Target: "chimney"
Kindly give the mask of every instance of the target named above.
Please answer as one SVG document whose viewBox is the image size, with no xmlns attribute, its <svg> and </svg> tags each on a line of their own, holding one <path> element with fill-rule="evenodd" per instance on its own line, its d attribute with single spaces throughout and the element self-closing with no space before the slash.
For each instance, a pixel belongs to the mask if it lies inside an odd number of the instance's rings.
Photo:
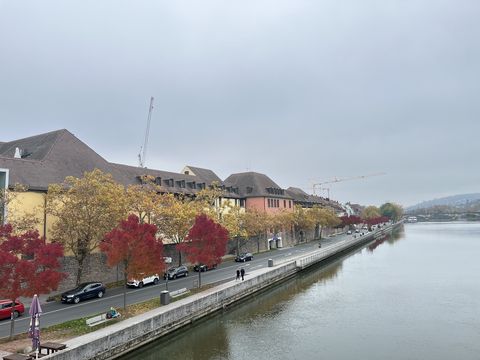
<svg viewBox="0 0 480 360">
<path fill-rule="evenodd" d="M 22 152 L 20 148 L 16 147 L 15 150 L 14 158 L 21 158 L 21 156 Z"/>
</svg>

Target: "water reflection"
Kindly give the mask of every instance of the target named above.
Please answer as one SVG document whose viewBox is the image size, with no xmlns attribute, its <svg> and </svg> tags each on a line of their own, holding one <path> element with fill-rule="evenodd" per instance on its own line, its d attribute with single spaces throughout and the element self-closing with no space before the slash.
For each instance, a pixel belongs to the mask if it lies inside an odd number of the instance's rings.
<svg viewBox="0 0 480 360">
<path fill-rule="evenodd" d="M 132 353 L 122 357 L 123 360 L 138 359 L 152 360 L 161 359 L 228 359 L 233 358 L 231 346 L 232 340 L 231 321 L 235 322 L 236 326 L 254 324 L 279 318 L 283 312 L 287 311 L 295 298 L 316 286 L 324 286 L 336 279 L 342 270 L 344 260 L 362 252 L 362 247 L 352 253 L 346 254 L 324 262 L 320 265 L 314 266 L 291 279 L 265 291 L 258 293 L 244 301 L 229 308 L 222 312 L 188 326 L 181 330 L 160 339 Z"/>
</svg>

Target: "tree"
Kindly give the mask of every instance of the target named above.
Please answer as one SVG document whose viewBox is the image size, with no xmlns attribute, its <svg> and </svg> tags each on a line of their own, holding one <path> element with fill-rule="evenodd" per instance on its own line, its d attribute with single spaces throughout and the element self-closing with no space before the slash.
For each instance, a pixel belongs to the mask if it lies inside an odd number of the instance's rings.
<svg viewBox="0 0 480 360">
<path fill-rule="evenodd" d="M 372 219 L 375 218 L 380 217 L 380 213 L 379 209 L 375 206 L 368 206 L 362 211 L 361 216 L 361 218 L 364 220 Z"/>
<path fill-rule="evenodd" d="M 158 209 L 160 205 L 160 195 L 158 194 L 157 187 L 152 183 L 146 183 L 148 184 L 136 185 L 131 185 L 127 187 L 126 194 L 126 202 L 128 211 L 138 216 L 140 222 L 144 222 L 151 223 L 155 213 Z"/>
<path fill-rule="evenodd" d="M 81 283 L 86 258 L 97 249 L 105 234 L 114 228 L 127 214 L 124 189 L 122 185 L 117 184 L 110 175 L 96 169 L 91 172 L 85 172 L 83 178 L 67 177 L 63 184 L 54 184 L 49 186 L 47 198 L 47 211 L 58 218 L 52 227 L 52 239 L 63 244 L 66 250 L 72 253 L 78 264 L 78 269 L 76 275 L 76 284 Z"/>
<path fill-rule="evenodd" d="M 348 226 L 349 226 L 350 229 L 352 225 L 360 224 L 362 221 L 360 217 L 353 215 L 349 215 L 351 216 L 343 216 L 339 218 L 343 227 Z"/>
<path fill-rule="evenodd" d="M 184 242 L 191 228 L 195 222 L 195 218 L 201 211 L 201 210 L 197 203 L 187 198 L 180 198 L 176 197 L 172 194 L 165 194 L 160 196 L 160 205 L 153 216 L 153 222 L 158 228 L 159 233 L 164 237 L 176 244 L 180 244 Z M 182 254 L 179 249 L 179 265 L 182 265 Z"/>
<path fill-rule="evenodd" d="M 394 222 L 400 220 L 403 215 L 403 210 L 402 206 L 394 203 L 388 202 L 380 206 L 379 210 L 381 215 L 382 215 L 387 217 Z"/>
<path fill-rule="evenodd" d="M 208 267 L 221 263 L 222 259 L 226 252 L 226 247 L 228 240 L 228 231 L 222 226 L 214 221 L 205 214 L 200 214 L 195 218 L 195 222 L 190 230 L 186 241 L 176 246 L 180 251 L 184 252 L 189 262 L 199 264 L 204 264 Z M 199 271 L 199 286 L 201 286 L 201 271 Z"/>
<path fill-rule="evenodd" d="M 0 226 L 0 285 L 0 297 L 12 300 L 13 304 L 20 296 L 30 297 L 36 294 L 45 294 L 50 292 L 56 290 L 60 282 L 66 275 L 59 271 L 61 265 L 59 260 L 63 255 L 63 249 L 60 243 L 46 243 L 44 238 L 40 237 L 38 231 L 29 231 L 16 235 L 12 226 L 8 224 L 4 226 Z M 12 337 L 14 330 L 14 308 L 12 305 L 11 314 L 11 328 L 10 337 Z"/>
<path fill-rule="evenodd" d="M 233 206 L 235 207 L 229 209 L 229 211 L 224 214 L 220 223 L 220 224 L 226 228 L 231 238 L 236 241 L 236 254 L 239 255 L 239 251 L 240 247 L 245 245 L 248 240 L 247 233 L 245 226 L 245 222 L 246 214 L 244 210 L 237 206 Z"/>
<path fill-rule="evenodd" d="M 311 208 L 312 215 L 316 223 L 319 230 L 319 238 L 322 239 L 322 232 L 325 227 L 334 227 L 341 223 L 339 218 L 333 210 L 327 208 L 323 208 L 315 205 Z"/>
<path fill-rule="evenodd" d="M 312 209 L 305 209 L 299 205 L 295 205 L 293 216 L 292 220 L 295 228 L 295 233 L 300 233 L 300 241 L 304 242 L 304 236 L 305 232 L 314 228 L 315 228 L 316 222 L 311 210 Z"/>
<path fill-rule="evenodd" d="M 278 234 L 282 231 L 287 229 L 291 229 L 294 223 L 294 215 L 292 212 L 285 210 L 281 210 L 271 214 L 267 214 L 267 219 L 268 229 L 272 231 L 274 238 L 278 238 Z"/>
<path fill-rule="evenodd" d="M 126 310 L 126 289 L 128 279 L 139 279 L 152 274 L 159 274 L 164 271 L 163 250 L 163 245 L 162 241 L 156 238 L 157 228 L 154 224 L 141 223 L 139 219 L 136 215 L 132 214 L 125 220 L 121 221 L 117 227 L 106 234 L 100 246 L 101 251 L 105 253 L 107 257 L 107 264 L 111 267 L 123 264 L 124 292 L 124 307 Z"/>
<path fill-rule="evenodd" d="M 245 213 L 244 222 L 244 227 L 247 238 L 256 238 L 257 244 L 257 252 L 261 251 L 260 250 L 260 242 L 261 238 L 265 236 L 268 230 L 269 226 L 269 216 L 265 213 L 254 208 L 252 209 L 246 209 Z"/>
</svg>

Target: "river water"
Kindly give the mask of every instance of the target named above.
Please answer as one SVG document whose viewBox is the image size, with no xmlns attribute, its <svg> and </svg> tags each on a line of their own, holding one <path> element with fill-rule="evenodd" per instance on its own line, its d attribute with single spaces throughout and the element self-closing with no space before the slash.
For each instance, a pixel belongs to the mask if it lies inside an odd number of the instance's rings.
<svg viewBox="0 0 480 360">
<path fill-rule="evenodd" d="M 409 359 L 433 360 L 450 359 L 480 359 L 480 223 L 419 223 L 405 225 L 404 229 L 384 241 L 377 241 L 351 255 L 330 262 L 326 267 L 313 269 L 294 278 L 233 308 L 155 342 L 121 359 L 192 359 L 196 360 L 219 359 Z"/>
</svg>

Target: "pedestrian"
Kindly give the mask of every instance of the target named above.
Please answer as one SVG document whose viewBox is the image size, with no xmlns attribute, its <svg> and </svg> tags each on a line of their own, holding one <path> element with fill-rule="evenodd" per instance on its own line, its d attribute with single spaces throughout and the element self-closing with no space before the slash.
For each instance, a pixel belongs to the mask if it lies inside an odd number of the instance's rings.
<svg viewBox="0 0 480 360">
<path fill-rule="evenodd" d="M 241 272 L 240 270 L 241 274 L 242 282 L 244 279 L 245 272 L 244 268 L 241 268 Z"/>
<path fill-rule="evenodd" d="M 240 271 L 238 268 L 236 271 L 236 280 L 237 282 L 240 278 Z"/>
</svg>

